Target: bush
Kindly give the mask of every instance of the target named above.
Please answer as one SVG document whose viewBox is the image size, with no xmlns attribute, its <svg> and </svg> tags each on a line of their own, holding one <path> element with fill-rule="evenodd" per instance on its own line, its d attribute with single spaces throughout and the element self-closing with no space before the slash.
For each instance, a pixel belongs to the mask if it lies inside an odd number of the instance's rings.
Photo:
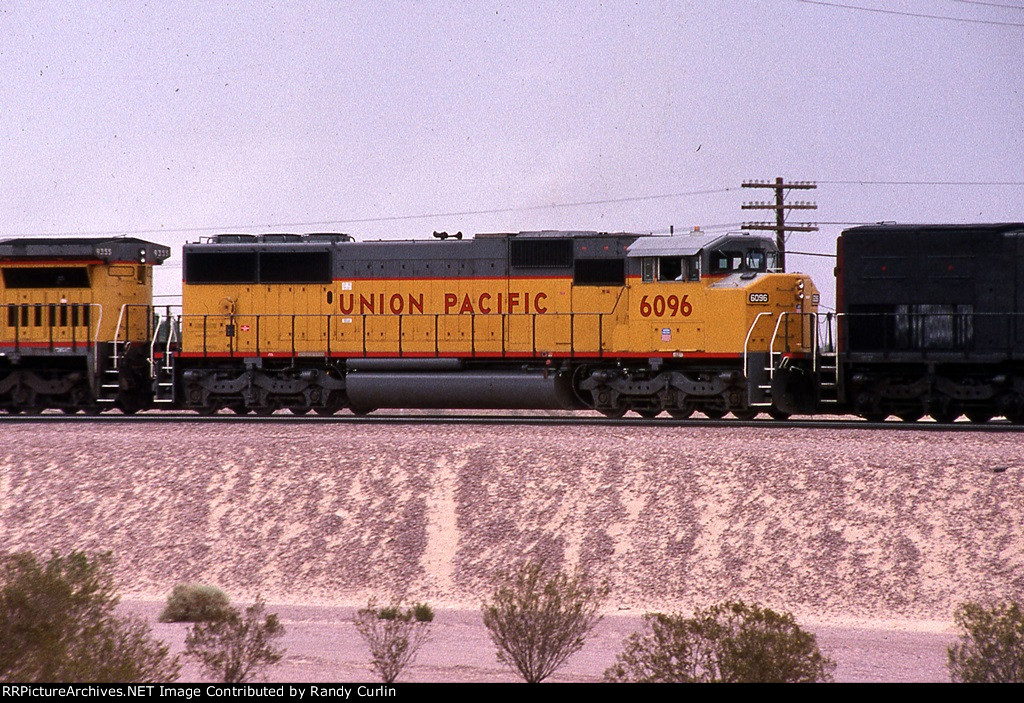
<svg viewBox="0 0 1024 703">
<path fill-rule="evenodd" d="M 275 614 L 264 615 L 265 603 L 261 598 L 257 598 L 254 604 L 248 607 L 243 614 L 230 606 L 221 617 L 213 621 L 195 623 L 190 629 L 186 637 L 186 655 L 197 660 L 208 675 L 222 683 L 240 683 L 248 681 L 253 677 L 262 676 L 265 670 L 283 658 L 284 650 L 273 645 L 272 641 L 284 635 L 284 628 Z"/>
<path fill-rule="evenodd" d="M 118 598 L 115 593 L 112 557 L 108 554 L 90 556 L 74 550 L 66 556 L 54 554 L 44 564 L 29 552 L 0 557 L 0 680 L 23 682 L 102 683 L 170 682 L 177 679 L 180 669 L 178 657 L 170 657 L 167 645 L 151 638 L 149 627 L 140 619 L 115 615 Z"/>
<path fill-rule="evenodd" d="M 357 630 L 369 646 L 371 654 L 371 669 L 381 677 L 384 683 L 393 683 L 405 667 L 414 660 L 420 648 L 429 638 L 430 625 L 434 617 L 433 611 L 427 604 L 417 603 L 406 609 L 402 608 L 400 601 L 395 601 L 391 605 L 380 608 L 371 600 L 367 607 L 358 611 L 354 621 Z"/>
<path fill-rule="evenodd" d="M 216 620 L 224 616 L 229 608 L 229 600 L 226 594 L 218 588 L 211 586 L 191 584 L 180 584 L 175 586 L 167 601 L 167 605 L 158 618 L 162 622 L 196 622 Z"/>
<path fill-rule="evenodd" d="M 831 681 L 835 663 L 821 654 L 814 636 L 801 629 L 789 613 L 781 613 L 736 601 L 697 610 L 692 618 L 658 613 L 645 615 L 645 630 L 627 638 L 615 664 L 605 672 L 605 680 L 615 682 L 766 682 L 770 683 Z"/>
<path fill-rule="evenodd" d="M 975 603 L 966 603 L 959 606 L 955 613 L 955 621 L 960 630 L 959 640 L 947 649 L 949 674 L 954 682 L 981 683 L 1024 683 L 1024 612 L 1019 604 L 1013 600 L 988 606 Z"/>
<path fill-rule="evenodd" d="M 509 583 L 496 589 L 490 602 L 485 602 L 482 607 L 484 623 L 497 649 L 498 661 L 518 671 L 527 682 L 536 683 L 545 680 L 564 663 L 567 658 L 581 649 L 588 634 L 602 618 L 597 611 L 607 592 L 605 587 L 591 584 L 583 573 L 572 575 L 548 572 L 543 562 L 531 562 L 522 566 L 508 577 Z"/>
</svg>

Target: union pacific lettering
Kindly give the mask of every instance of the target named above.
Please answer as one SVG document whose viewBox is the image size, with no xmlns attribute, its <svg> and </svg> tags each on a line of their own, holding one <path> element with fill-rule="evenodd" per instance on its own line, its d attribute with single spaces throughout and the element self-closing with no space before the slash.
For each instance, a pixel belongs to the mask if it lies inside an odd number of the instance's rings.
<svg viewBox="0 0 1024 703">
<path fill-rule="evenodd" d="M 546 293 L 515 292 L 494 294 L 486 292 L 474 295 L 446 292 L 443 296 L 443 309 L 445 315 L 460 314 L 509 314 L 513 313 L 534 314 L 544 314 L 548 312 Z M 424 313 L 424 294 L 368 294 L 343 293 L 338 297 L 341 314 L 392 314 L 396 315 Z"/>
</svg>

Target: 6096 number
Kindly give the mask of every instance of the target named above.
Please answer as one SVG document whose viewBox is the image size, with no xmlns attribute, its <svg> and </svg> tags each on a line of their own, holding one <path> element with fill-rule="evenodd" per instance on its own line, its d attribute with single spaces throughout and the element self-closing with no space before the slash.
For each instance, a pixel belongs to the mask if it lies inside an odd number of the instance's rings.
<svg viewBox="0 0 1024 703">
<path fill-rule="evenodd" d="M 651 296 L 644 295 L 640 302 L 639 310 L 642 317 L 663 317 L 667 314 L 671 316 L 679 316 L 686 317 L 691 315 L 693 310 L 692 304 L 687 301 L 687 294 L 681 297 L 670 295 L 666 297 L 661 295 Z"/>
</svg>

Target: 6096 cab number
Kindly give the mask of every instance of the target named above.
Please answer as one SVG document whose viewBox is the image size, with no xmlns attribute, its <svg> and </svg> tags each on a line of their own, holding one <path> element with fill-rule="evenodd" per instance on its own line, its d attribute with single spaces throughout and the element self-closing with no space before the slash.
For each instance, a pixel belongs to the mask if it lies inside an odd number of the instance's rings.
<svg viewBox="0 0 1024 703">
<path fill-rule="evenodd" d="M 642 317 L 655 317 L 676 316 L 689 317 L 693 311 L 692 304 L 687 300 L 688 296 L 684 295 L 680 297 L 675 295 L 664 296 L 660 295 L 650 296 L 646 295 L 641 298 L 639 312 Z"/>
</svg>

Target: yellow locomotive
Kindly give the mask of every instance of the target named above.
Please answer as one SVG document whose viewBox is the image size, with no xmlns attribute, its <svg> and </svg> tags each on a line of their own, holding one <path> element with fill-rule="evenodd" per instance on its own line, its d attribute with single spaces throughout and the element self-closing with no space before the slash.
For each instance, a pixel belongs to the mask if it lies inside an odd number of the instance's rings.
<svg viewBox="0 0 1024 703">
<path fill-rule="evenodd" d="M 0 241 L 0 408 L 12 412 L 39 412 L 46 408 L 93 412 L 116 406 L 130 412 L 148 406 L 151 396 L 149 360 L 152 335 L 152 268 L 170 256 L 169 248 L 134 238 L 76 239 L 9 239 Z"/>
<path fill-rule="evenodd" d="M 219 235 L 185 247 L 180 347 L 174 364 L 177 404 L 208 413 L 224 407 L 267 414 L 283 406 L 297 412 L 331 413 L 346 407 L 360 413 L 383 407 L 466 408 L 593 408 L 613 417 L 631 410 L 648 417 L 661 413 L 752 416 L 760 410 L 781 414 L 772 401 L 773 376 L 787 359 L 812 355 L 818 293 L 807 275 L 776 273 L 777 250 L 770 239 L 756 236 L 691 234 L 667 236 L 614 233 L 546 231 L 479 235 L 470 239 L 435 232 L 436 240 L 359 242 L 340 234 Z"/>
</svg>

